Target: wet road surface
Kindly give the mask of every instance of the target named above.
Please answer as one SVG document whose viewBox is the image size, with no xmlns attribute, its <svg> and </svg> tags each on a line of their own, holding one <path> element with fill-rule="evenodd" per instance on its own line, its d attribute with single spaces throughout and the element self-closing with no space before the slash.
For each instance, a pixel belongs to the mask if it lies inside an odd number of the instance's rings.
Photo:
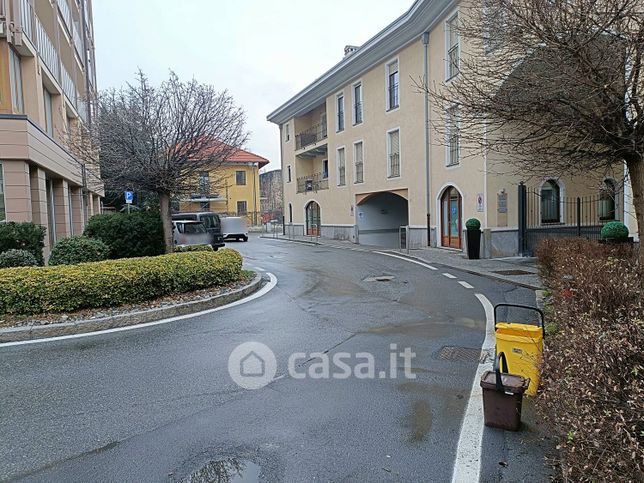
<svg viewBox="0 0 644 483">
<path fill-rule="evenodd" d="M 245 254 L 247 268 L 260 268 L 277 276 L 278 285 L 263 297 L 238 307 L 168 324 L 116 333 L 31 345 L 0 348 L 0 479 L 19 479 L 27 481 L 198 481 L 193 474 L 241 461 L 242 474 L 265 481 L 451 481 L 462 416 L 478 362 L 475 355 L 485 336 L 485 313 L 474 293 L 483 293 L 493 302 L 534 303 L 534 292 L 450 269 L 455 279 L 446 277 L 444 268 L 434 271 L 402 260 L 369 253 L 253 238 L 247 243 L 227 244 Z M 376 379 L 296 379 L 284 376 L 256 392 L 239 388 L 228 375 L 228 356 L 237 345 L 250 341 L 263 342 L 276 354 L 279 375 L 285 375 L 289 356 L 294 352 L 372 353 L 376 362 Z M 416 354 L 411 368 L 417 379 L 405 379 L 401 370 L 396 379 L 378 377 L 388 369 L 392 343 L 400 350 L 409 346 Z M 496 463 L 504 458 L 502 441 L 491 439 L 485 454 L 493 464 L 482 466 L 483 481 L 498 481 Z M 305 373 L 313 360 L 300 366 Z"/>
</svg>

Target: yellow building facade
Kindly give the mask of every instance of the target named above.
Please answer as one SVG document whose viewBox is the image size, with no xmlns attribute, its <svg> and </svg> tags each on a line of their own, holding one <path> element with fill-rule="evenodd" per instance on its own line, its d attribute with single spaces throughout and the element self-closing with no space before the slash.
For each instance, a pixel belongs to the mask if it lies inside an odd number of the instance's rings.
<svg viewBox="0 0 644 483">
<path fill-rule="evenodd" d="M 199 173 L 199 182 L 197 191 L 179 202 L 180 212 L 214 212 L 222 215 L 246 217 L 248 225 L 256 225 L 260 223 L 260 191 L 259 170 L 270 162 L 266 159 L 245 150 L 238 150 L 230 159 L 213 169 Z"/>
</svg>

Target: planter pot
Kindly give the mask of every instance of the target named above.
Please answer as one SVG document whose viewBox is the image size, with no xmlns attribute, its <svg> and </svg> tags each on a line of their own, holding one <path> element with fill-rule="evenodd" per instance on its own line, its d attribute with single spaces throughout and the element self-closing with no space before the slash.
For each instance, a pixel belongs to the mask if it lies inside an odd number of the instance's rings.
<svg viewBox="0 0 644 483">
<path fill-rule="evenodd" d="M 476 230 L 468 229 L 466 230 L 467 238 L 467 251 L 469 259 L 480 259 L 480 249 L 481 233 L 480 229 Z"/>
</svg>

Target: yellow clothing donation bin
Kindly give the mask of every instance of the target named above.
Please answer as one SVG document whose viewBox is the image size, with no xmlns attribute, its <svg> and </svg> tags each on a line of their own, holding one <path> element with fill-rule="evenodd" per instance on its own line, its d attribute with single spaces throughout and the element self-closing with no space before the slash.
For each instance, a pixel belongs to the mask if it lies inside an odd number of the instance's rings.
<svg viewBox="0 0 644 483">
<path fill-rule="evenodd" d="M 507 358 L 509 372 L 523 377 L 531 381 L 525 395 L 531 396 L 536 395 L 540 378 L 540 368 L 542 360 L 543 346 L 543 341 L 545 333 L 543 312 L 535 307 L 512 304 L 499 304 L 494 307 L 496 339 L 496 353 L 504 353 Z M 526 324 L 497 322 L 497 308 L 502 306 L 526 309 L 538 312 L 540 316 L 541 326 Z"/>
</svg>

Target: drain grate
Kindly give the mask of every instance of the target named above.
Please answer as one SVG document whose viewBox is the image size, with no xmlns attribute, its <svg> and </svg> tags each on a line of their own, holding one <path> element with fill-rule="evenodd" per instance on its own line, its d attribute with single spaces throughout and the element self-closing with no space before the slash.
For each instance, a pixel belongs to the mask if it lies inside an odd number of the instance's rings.
<svg viewBox="0 0 644 483">
<path fill-rule="evenodd" d="M 493 271 L 492 273 L 498 274 L 501 275 L 534 275 L 534 273 L 523 270 L 519 270 L 516 269 L 512 270 L 505 270 Z"/>
<path fill-rule="evenodd" d="M 438 351 L 437 358 L 441 360 L 467 362 L 480 362 L 486 354 L 482 354 L 480 349 L 456 346 L 445 346 Z"/>
</svg>

